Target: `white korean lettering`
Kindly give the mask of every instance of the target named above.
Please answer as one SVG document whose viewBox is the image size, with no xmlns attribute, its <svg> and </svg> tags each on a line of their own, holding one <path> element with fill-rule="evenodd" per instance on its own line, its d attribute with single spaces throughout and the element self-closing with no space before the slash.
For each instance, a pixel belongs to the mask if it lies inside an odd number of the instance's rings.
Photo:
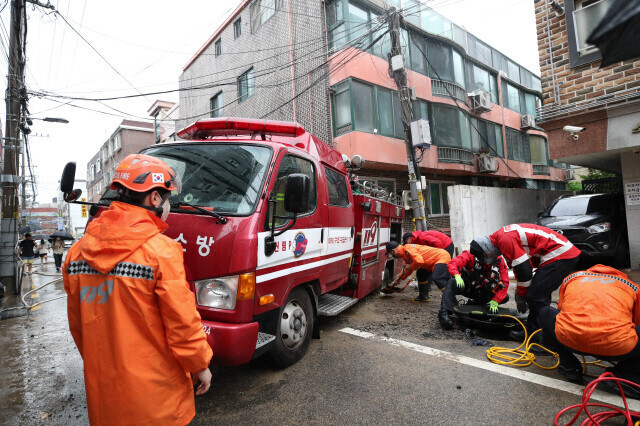
<svg viewBox="0 0 640 426">
<path fill-rule="evenodd" d="M 196 244 L 199 245 L 198 254 L 203 257 L 210 255 L 210 246 L 214 244 L 214 239 L 210 236 L 207 244 L 207 236 L 197 236 Z"/>
<path fill-rule="evenodd" d="M 183 233 L 180 233 L 180 234 L 174 241 L 181 243 L 183 245 L 183 252 L 186 252 L 186 248 L 184 246 L 185 244 L 186 246 L 187 242 L 184 238 Z"/>
</svg>

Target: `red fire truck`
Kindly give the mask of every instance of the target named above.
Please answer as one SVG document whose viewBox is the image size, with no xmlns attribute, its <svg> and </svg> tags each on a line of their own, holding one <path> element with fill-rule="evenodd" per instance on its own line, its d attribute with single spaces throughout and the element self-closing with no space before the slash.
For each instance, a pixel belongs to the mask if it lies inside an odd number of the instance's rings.
<svg viewBox="0 0 640 426">
<path fill-rule="evenodd" d="M 283 367 L 293 364 L 303 357 L 313 337 L 319 337 L 318 316 L 336 315 L 384 284 L 401 267 L 385 255 L 384 247 L 387 242 L 400 239 L 404 212 L 394 196 L 368 182 L 360 181 L 347 169 L 342 155 L 306 131 L 297 123 L 231 118 L 202 119 L 179 132 L 181 140 L 149 147 L 142 152 L 163 159 L 181 175 L 183 190 L 173 197 L 166 235 L 183 245 L 187 281 L 195 294 L 205 333 L 214 351 L 213 364 L 241 365 L 268 351 L 276 364 Z M 106 192 L 104 201 L 113 195 Z"/>
</svg>

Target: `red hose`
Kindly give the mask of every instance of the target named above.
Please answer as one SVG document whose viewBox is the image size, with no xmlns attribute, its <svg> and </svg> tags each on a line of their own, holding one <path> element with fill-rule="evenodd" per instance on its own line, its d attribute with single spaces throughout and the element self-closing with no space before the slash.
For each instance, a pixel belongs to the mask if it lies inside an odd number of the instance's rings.
<svg viewBox="0 0 640 426">
<path fill-rule="evenodd" d="M 583 426 L 599 426 L 604 421 L 613 417 L 622 416 L 626 418 L 628 426 L 634 426 L 633 417 L 640 418 L 640 412 L 630 410 L 627 403 L 627 400 L 620 383 L 624 383 L 640 389 L 640 385 L 627 380 L 618 378 L 609 372 L 605 372 L 586 386 L 583 393 L 581 404 L 576 404 L 563 409 L 555 416 L 554 423 L 557 426 L 568 426 L 574 424 L 584 409 L 587 418 L 580 424 Z M 624 410 L 608 404 L 594 403 L 589 403 L 592 393 L 595 391 L 597 384 L 603 381 L 614 381 L 618 387 L 624 404 Z M 560 425 L 559 420 L 566 412 L 573 409 L 578 409 L 573 418 L 566 424 Z M 608 410 L 592 414 L 588 410 L 589 407 L 599 407 L 608 409 Z"/>
</svg>

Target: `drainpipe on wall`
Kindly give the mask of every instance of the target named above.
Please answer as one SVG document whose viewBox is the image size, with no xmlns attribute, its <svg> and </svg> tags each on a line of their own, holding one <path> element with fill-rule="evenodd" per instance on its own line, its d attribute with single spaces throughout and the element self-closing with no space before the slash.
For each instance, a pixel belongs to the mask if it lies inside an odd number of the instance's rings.
<svg viewBox="0 0 640 426">
<path fill-rule="evenodd" d="M 293 58 L 293 48 L 291 26 L 291 0 L 287 2 L 288 25 L 290 48 L 290 66 L 291 74 L 292 96 L 293 118 L 293 122 L 297 122 L 296 115 L 296 106 L 295 83 L 294 75 Z"/>
<path fill-rule="evenodd" d="M 552 43 L 550 29 L 549 13 L 549 9 L 548 0 L 545 0 L 546 17 L 546 21 L 548 41 L 548 48 L 550 57 L 549 58 L 551 67 L 552 87 L 553 88 L 554 104 L 560 104 L 560 101 L 558 89 L 556 83 L 554 67 L 552 48 Z"/>
</svg>

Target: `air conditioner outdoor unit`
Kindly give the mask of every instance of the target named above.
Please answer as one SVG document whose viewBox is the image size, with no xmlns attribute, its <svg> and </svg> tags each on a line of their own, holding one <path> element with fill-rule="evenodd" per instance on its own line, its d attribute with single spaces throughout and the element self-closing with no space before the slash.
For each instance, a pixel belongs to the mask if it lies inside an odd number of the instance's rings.
<svg viewBox="0 0 640 426">
<path fill-rule="evenodd" d="M 403 190 L 402 193 L 402 200 L 403 206 L 405 210 L 411 210 L 412 208 L 412 203 L 411 194 L 409 190 Z"/>
<path fill-rule="evenodd" d="M 481 172 L 495 172 L 497 171 L 495 158 L 494 157 L 486 156 L 480 156 L 482 157 L 478 157 L 478 171 Z"/>
<path fill-rule="evenodd" d="M 521 118 L 521 128 L 525 129 L 534 128 L 535 126 L 535 118 L 531 115 L 522 115 Z"/>
<path fill-rule="evenodd" d="M 481 90 L 476 90 L 469 95 L 471 99 L 472 110 L 479 113 L 486 112 L 491 110 L 491 94 L 485 91 Z"/>
<path fill-rule="evenodd" d="M 568 181 L 575 180 L 575 171 L 572 169 L 565 169 L 565 180 Z"/>
</svg>

